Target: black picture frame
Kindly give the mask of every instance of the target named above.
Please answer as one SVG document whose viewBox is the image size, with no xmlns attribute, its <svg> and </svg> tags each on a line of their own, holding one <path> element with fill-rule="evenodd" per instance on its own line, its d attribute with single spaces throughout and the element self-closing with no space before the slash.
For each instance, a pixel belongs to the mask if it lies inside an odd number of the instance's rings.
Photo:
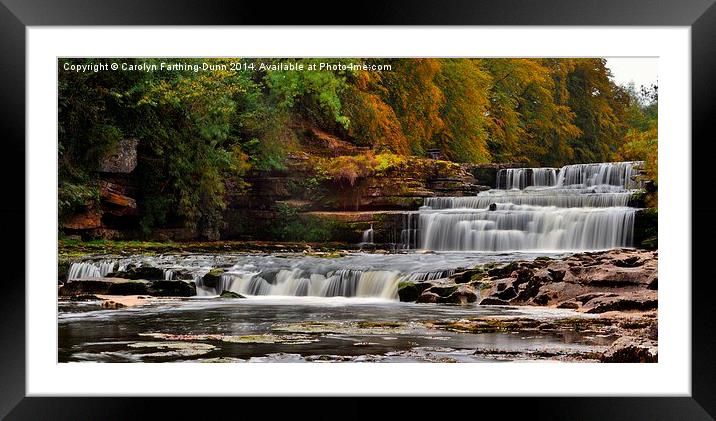
<svg viewBox="0 0 716 421">
<path fill-rule="evenodd" d="M 25 118 L 26 26 L 104 25 L 263 25 L 267 24 L 394 25 L 448 25 L 687 26 L 691 28 L 692 110 L 692 140 L 692 189 L 691 222 L 695 229 L 692 235 L 692 279 L 671 280 L 682 282 L 686 289 L 691 282 L 692 304 L 692 396 L 678 397 L 469 398 L 475 402 L 439 403 L 407 403 L 393 398 L 387 406 L 399 409 L 402 417 L 417 415 L 429 416 L 433 411 L 444 416 L 458 409 L 500 408 L 509 416 L 556 419 L 713 419 L 716 415 L 716 361 L 711 355 L 716 346 L 716 312 L 713 304 L 714 280 L 708 276 L 709 241 L 716 233 L 716 206 L 704 192 L 710 191 L 714 136 L 708 132 L 716 102 L 716 10 L 713 0 L 586 0 L 420 1 L 369 1 L 347 5 L 356 9 L 351 12 L 340 8 L 338 2 L 291 2 L 155 0 L 132 1 L 82 0 L 0 0 L 0 132 L 4 162 L 1 166 L 4 198 L 0 203 L 5 246 L 0 309 L 0 416 L 9 419 L 110 419 L 143 418 L 151 414 L 150 407 L 159 408 L 163 417 L 189 416 L 195 412 L 206 418 L 227 411 L 244 411 L 242 398 L 205 398 L 200 402 L 167 402 L 168 398 L 91 398 L 25 397 L 25 310 L 25 262 L 25 212 Z M 276 398 L 262 398 L 251 405 L 270 409 L 271 417 L 293 414 L 299 408 L 322 408 L 315 402 L 274 402 Z M 341 407 L 346 416 L 372 416 L 376 407 L 350 398 L 337 398 L 331 404 Z"/>
</svg>

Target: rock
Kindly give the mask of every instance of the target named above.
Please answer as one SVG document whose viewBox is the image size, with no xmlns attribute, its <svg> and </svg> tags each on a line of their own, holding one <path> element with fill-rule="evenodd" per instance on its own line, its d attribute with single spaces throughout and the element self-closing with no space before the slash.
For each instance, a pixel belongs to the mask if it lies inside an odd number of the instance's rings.
<svg viewBox="0 0 716 421">
<path fill-rule="evenodd" d="M 66 229 L 83 230 L 97 228 L 102 225 L 101 218 L 101 212 L 95 209 L 91 209 L 84 212 L 73 214 L 63 218 L 60 222 L 60 226 Z"/>
<path fill-rule="evenodd" d="M 454 284 L 450 285 L 434 285 L 427 289 L 427 292 L 433 293 L 439 296 L 444 298 L 448 296 L 458 290 L 458 286 Z"/>
<path fill-rule="evenodd" d="M 463 304 L 473 303 L 477 301 L 478 297 L 473 289 L 466 285 L 461 285 L 459 288 L 447 297 L 438 301 L 442 303 L 458 304 L 465 305 Z"/>
<path fill-rule="evenodd" d="M 550 276 L 554 282 L 559 282 L 563 281 L 566 273 L 566 271 L 557 269 L 548 268 L 547 270 Z"/>
<path fill-rule="evenodd" d="M 416 301 L 418 303 L 436 303 L 439 301 L 440 297 L 439 295 L 428 291 L 424 291 L 418 298 Z"/>
<path fill-rule="evenodd" d="M 103 180 L 100 184 L 100 196 L 104 205 L 103 207 L 106 212 L 116 216 L 122 216 L 136 213 L 137 205 L 136 200 L 123 194 L 120 187 L 113 183 Z"/>
<path fill-rule="evenodd" d="M 605 296 L 596 298 L 589 301 L 585 307 L 588 313 L 596 314 L 611 311 L 644 311 L 658 309 L 658 303 L 656 295 L 648 296 L 634 294 L 631 296 L 625 296 L 609 297 Z"/>
<path fill-rule="evenodd" d="M 122 230 L 111 229 L 103 227 L 91 229 L 83 234 L 86 238 L 94 240 L 120 240 L 128 238 L 132 238 L 131 232 L 121 231 Z"/>
<path fill-rule="evenodd" d="M 581 306 L 578 302 L 572 301 L 566 301 L 559 303 L 556 308 L 565 309 L 577 309 Z"/>
<path fill-rule="evenodd" d="M 59 290 L 59 295 L 64 296 L 74 296 L 94 294 L 107 295 L 139 295 L 148 293 L 148 282 L 141 280 L 130 280 L 118 278 L 97 278 L 95 279 L 83 279 L 67 281 Z"/>
<path fill-rule="evenodd" d="M 508 264 L 500 267 L 491 269 L 487 272 L 490 277 L 497 278 L 503 278 L 507 277 L 514 271 L 518 268 L 518 264 L 516 262 L 512 262 Z"/>
<path fill-rule="evenodd" d="M 482 299 L 479 304 L 482 305 L 506 305 L 504 306 L 510 305 L 510 303 L 504 300 L 502 300 L 498 298 L 491 297 L 487 297 L 487 298 Z"/>
<path fill-rule="evenodd" d="M 658 288 L 658 278 L 654 277 L 653 280 L 651 280 L 647 286 L 648 289 L 651 290 L 657 290 Z"/>
<path fill-rule="evenodd" d="M 489 211 L 496 211 L 497 209 L 497 204 L 495 203 L 491 203 L 489 206 Z"/>
<path fill-rule="evenodd" d="M 67 280 L 70 266 L 72 265 L 72 262 L 68 260 L 59 260 L 58 263 L 58 281 L 63 281 Z"/>
<path fill-rule="evenodd" d="M 132 280 L 121 278 L 111 278 L 93 278 L 68 281 L 59 288 L 59 296 L 78 296 L 91 294 L 104 295 L 138 295 L 171 296 L 184 297 L 196 295 L 195 285 L 193 282 L 179 281 L 169 281 L 161 280 L 157 281 L 137 280 Z"/>
<path fill-rule="evenodd" d="M 99 171 L 107 173 L 130 173 L 137 167 L 137 151 L 138 139 L 122 139 L 119 142 L 115 153 L 105 157 L 99 164 Z"/>
<path fill-rule="evenodd" d="M 529 269 L 523 268 L 525 269 L 519 269 L 515 271 L 517 275 L 517 276 L 514 282 L 513 281 L 513 286 L 516 288 L 521 284 L 529 281 L 533 276 L 533 271 Z"/>
<path fill-rule="evenodd" d="M 219 296 L 219 298 L 228 299 L 241 299 L 246 298 L 246 297 L 240 294 L 231 291 L 223 290 Z"/>
<path fill-rule="evenodd" d="M 453 274 L 450 278 L 454 282 L 458 284 L 471 282 L 481 280 L 487 276 L 486 272 L 481 268 L 475 268 L 466 270 Z"/>
<path fill-rule="evenodd" d="M 165 280 L 164 269 L 148 266 L 142 266 L 140 267 L 131 267 L 124 271 L 120 271 L 111 273 L 106 276 L 111 277 L 129 279 L 158 280 Z"/>
<path fill-rule="evenodd" d="M 101 300 L 101 298 L 100 298 L 95 295 L 90 294 L 86 294 L 84 295 L 74 295 L 69 297 L 70 302 L 71 301 L 92 301 Z"/>
<path fill-rule="evenodd" d="M 614 260 L 614 265 L 618 267 L 637 267 L 642 265 L 645 263 L 638 257 L 640 256 L 630 256 L 628 257 Z"/>
<path fill-rule="evenodd" d="M 399 298 L 401 302 L 413 302 L 417 300 L 421 293 L 421 291 L 416 287 L 415 283 L 403 281 L 399 283 L 398 288 L 398 292 Z"/>
<path fill-rule="evenodd" d="M 149 293 L 148 284 L 146 281 L 135 280 L 128 282 L 121 282 L 113 283 L 108 290 L 106 295 L 140 295 Z"/>
<path fill-rule="evenodd" d="M 493 296 L 498 298 L 502 300 L 508 301 L 516 297 L 517 295 L 517 291 L 516 293 L 514 286 L 510 286 L 495 294 Z"/>
<path fill-rule="evenodd" d="M 126 307 L 124 304 L 120 303 L 110 300 L 106 300 L 102 302 L 101 307 L 111 309 L 117 309 Z"/>
<path fill-rule="evenodd" d="M 540 291 L 540 288 L 543 283 L 542 278 L 534 277 L 527 282 L 526 286 L 520 288 L 519 292 L 515 298 L 515 300 L 525 302 L 538 295 Z"/>
<path fill-rule="evenodd" d="M 188 271 L 184 270 L 172 270 L 172 276 L 171 280 L 178 280 L 193 281 L 194 279 L 194 275 Z"/>
<path fill-rule="evenodd" d="M 583 305 L 595 298 L 604 296 L 606 294 L 602 293 L 586 293 L 588 294 L 583 294 L 576 297 L 576 300 L 580 302 Z"/>
<path fill-rule="evenodd" d="M 181 280 L 173 281 L 160 280 L 152 282 L 148 290 L 150 295 L 157 296 L 187 297 L 196 295 L 196 287 L 194 282 L 180 281 Z"/>
<path fill-rule="evenodd" d="M 204 275 L 202 279 L 203 285 L 207 287 L 214 288 L 221 283 L 221 278 L 224 273 L 223 269 L 216 268 L 212 268 L 208 273 Z"/>
<path fill-rule="evenodd" d="M 658 363 L 657 344 L 649 339 L 626 336 L 617 339 L 605 353 L 601 356 L 600 361 L 607 363 Z"/>
</svg>

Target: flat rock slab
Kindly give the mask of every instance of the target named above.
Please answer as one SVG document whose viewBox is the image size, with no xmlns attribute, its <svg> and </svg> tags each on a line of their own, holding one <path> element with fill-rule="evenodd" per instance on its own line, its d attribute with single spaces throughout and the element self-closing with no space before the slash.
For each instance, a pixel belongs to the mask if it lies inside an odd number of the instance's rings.
<svg viewBox="0 0 716 421">
<path fill-rule="evenodd" d="M 159 281 L 133 280 L 121 278 L 113 278 L 89 278 L 73 280 L 68 281 L 59 288 L 59 294 L 62 296 L 70 296 L 90 294 L 109 295 L 136 295 L 169 296 L 187 297 L 196 295 L 196 290 L 195 283 L 180 280 L 172 281 Z"/>
</svg>

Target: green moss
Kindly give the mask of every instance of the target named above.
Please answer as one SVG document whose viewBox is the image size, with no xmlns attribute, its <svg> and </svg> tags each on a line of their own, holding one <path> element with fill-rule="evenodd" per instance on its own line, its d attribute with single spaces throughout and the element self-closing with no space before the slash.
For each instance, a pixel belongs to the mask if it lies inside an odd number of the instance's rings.
<svg viewBox="0 0 716 421">
<path fill-rule="evenodd" d="M 411 287 L 415 286 L 415 283 L 410 281 L 400 281 L 398 284 L 398 290 L 409 287 Z"/>
<path fill-rule="evenodd" d="M 67 260 L 60 259 L 58 262 L 58 280 L 65 281 L 68 277 L 69 269 L 71 265 L 71 261 Z"/>
</svg>

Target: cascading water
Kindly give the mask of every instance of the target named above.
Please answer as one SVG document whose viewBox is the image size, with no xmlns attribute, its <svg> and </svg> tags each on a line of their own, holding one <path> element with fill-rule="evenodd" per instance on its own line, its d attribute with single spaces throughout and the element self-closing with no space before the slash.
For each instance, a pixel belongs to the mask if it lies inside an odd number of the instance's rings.
<svg viewBox="0 0 716 421">
<path fill-rule="evenodd" d="M 507 261 L 512 256 L 504 255 L 492 255 L 470 256 L 454 254 L 429 254 L 413 253 L 387 254 L 354 253 L 342 257 L 329 259 L 298 254 L 278 255 L 233 255 L 191 256 L 169 255 L 149 257 L 140 256 L 117 259 L 91 259 L 73 264 L 73 279 L 82 279 L 81 270 L 95 275 L 101 266 L 108 270 L 121 264 L 125 267 L 149 266 L 163 269 L 165 280 L 191 280 L 195 283 L 197 296 L 215 296 L 224 291 L 231 291 L 247 296 L 292 296 L 377 298 L 387 300 L 397 300 L 398 284 L 403 281 L 415 282 L 444 279 L 454 274 L 457 268 L 490 262 Z M 220 269 L 223 273 L 218 281 L 210 283 L 204 281 L 204 276 L 213 269 Z"/>
<path fill-rule="evenodd" d="M 362 244 L 373 244 L 374 242 L 374 236 L 373 225 L 371 224 L 370 228 L 364 231 L 362 237 Z"/>
<path fill-rule="evenodd" d="M 222 276 L 222 282 L 221 289 L 249 295 L 309 296 L 326 297 L 374 297 L 388 299 L 396 299 L 400 277 L 398 271 L 367 271 L 347 269 L 342 269 L 322 274 L 299 269 L 283 269 L 277 272 L 255 273 L 228 273 Z"/>
<path fill-rule="evenodd" d="M 110 261 L 88 262 L 79 262 L 71 264 L 68 274 L 68 280 L 72 280 L 88 278 L 97 278 L 106 276 L 109 273 L 113 271 L 117 261 L 111 260 Z"/>
<path fill-rule="evenodd" d="M 498 188 L 480 193 L 472 197 L 427 198 L 417 217 L 417 248 L 428 250 L 480 251 L 555 250 L 594 250 L 631 246 L 635 209 L 629 206 L 630 197 L 640 185 L 635 179 L 638 162 L 619 162 L 569 165 L 558 170 L 551 168 L 524 168 L 500 170 L 498 174 Z"/>
<path fill-rule="evenodd" d="M 515 168 L 511 169 L 503 169 L 498 171 L 497 178 L 497 189 L 513 189 L 518 190 L 530 186 L 543 187 L 555 185 L 557 178 L 557 168 Z"/>
<path fill-rule="evenodd" d="M 247 255 L 178 256 L 174 255 L 121 257 L 110 259 L 90 259 L 72 264 L 67 275 L 69 280 L 103 277 L 115 271 L 123 271 L 131 267 L 151 266 L 162 269 L 164 280 L 194 280 L 198 295 L 214 296 L 226 290 L 246 295 L 337 297 L 367 297 L 396 300 L 400 281 L 419 281 L 443 279 L 455 273 L 456 268 L 473 266 L 480 263 L 512 260 L 515 255 L 498 252 L 519 250 L 526 259 L 530 251 L 543 255 L 550 252 L 604 249 L 631 245 L 635 208 L 629 207 L 630 197 L 639 185 L 635 179 L 638 163 L 627 162 L 565 166 L 559 170 L 552 168 L 507 169 L 498 179 L 499 188 L 483 192 L 471 197 L 451 197 L 427 198 L 422 209 L 402 214 L 402 230 L 398 218 L 396 226 L 403 248 L 445 251 L 478 251 L 482 253 L 401 253 L 389 255 L 358 253 L 330 259 L 309 256 Z M 205 282 L 204 277 L 213 269 L 220 269 L 224 272 L 219 281 Z M 363 233 L 363 243 L 373 243 L 373 226 Z"/>
</svg>

